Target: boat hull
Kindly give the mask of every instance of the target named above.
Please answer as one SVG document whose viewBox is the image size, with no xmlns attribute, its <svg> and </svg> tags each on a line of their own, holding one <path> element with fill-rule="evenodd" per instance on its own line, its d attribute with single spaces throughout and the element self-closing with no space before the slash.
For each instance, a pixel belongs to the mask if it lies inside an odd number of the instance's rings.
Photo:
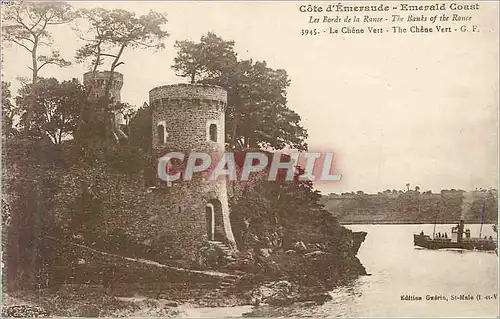
<svg viewBox="0 0 500 319">
<path fill-rule="evenodd" d="M 430 249 L 459 249 L 474 250 L 495 251 L 497 247 L 497 243 L 493 240 L 476 238 L 471 238 L 465 239 L 459 242 L 454 242 L 450 239 L 442 238 L 438 238 L 432 239 L 426 235 L 420 235 L 414 234 L 414 245 L 420 247 Z"/>
</svg>

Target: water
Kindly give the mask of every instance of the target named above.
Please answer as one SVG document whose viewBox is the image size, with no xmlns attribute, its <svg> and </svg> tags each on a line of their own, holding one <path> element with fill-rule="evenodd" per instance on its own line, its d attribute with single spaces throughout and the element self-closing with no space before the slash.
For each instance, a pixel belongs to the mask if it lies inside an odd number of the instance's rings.
<svg viewBox="0 0 500 319">
<path fill-rule="evenodd" d="M 494 252 L 465 251 L 457 250 L 444 250 L 434 251 L 413 247 L 413 233 L 418 233 L 422 230 L 427 234 L 432 234 L 433 225 L 351 225 L 347 228 L 357 231 L 366 231 L 368 234 L 357 255 L 371 276 L 363 276 L 349 284 L 331 292 L 333 300 L 319 306 L 303 306 L 297 305 L 278 308 L 261 306 L 252 309 L 250 316 L 274 316 L 299 317 L 308 316 L 334 318 L 339 317 L 498 317 L 498 299 L 485 300 L 486 296 L 498 293 L 497 282 L 498 258 Z M 249 307 L 237 307 L 228 312 L 224 308 L 212 309 L 205 314 L 212 317 L 239 316 L 249 312 Z M 470 295 L 474 296 L 474 300 L 451 300 L 451 295 Z M 422 301 L 402 301 L 401 295 L 422 296 Z M 452 225 L 436 225 L 436 232 L 447 232 L 449 236 Z M 437 295 L 446 296 L 448 300 L 426 301 L 426 295 Z M 483 236 L 496 236 L 490 225 L 483 225 Z M 479 225 L 465 225 L 470 228 L 473 237 L 479 235 Z M 203 311 L 197 311 L 197 317 L 205 316 Z M 483 299 L 476 300 L 478 293 Z"/>
<path fill-rule="evenodd" d="M 494 294 L 498 293 L 498 258 L 494 252 L 445 250 L 436 251 L 414 248 L 412 233 L 418 233 L 422 230 L 428 234 L 432 234 L 433 225 L 349 225 L 352 230 L 369 232 L 366 240 L 361 247 L 358 256 L 365 267 L 372 276 L 359 278 L 349 287 L 340 288 L 333 292 L 334 300 L 318 309 L 318 314 L 330 317 L 400 317 L 408 316 L 423 317 L 498 317 L 498 300 L 451 301 L 449 295 L 469 294 L 473 296 Z M 426 295 L 437 295 L 447 296 L 449 301 L 425 301 Z M 401 295 L 414 295 L 423 297 L 423 301 L 401 301 Z M 452 225 L 436 225 L 436 232 L 447 232 L 449 236 Z M 483 236 L 496 236 L 490 225 L 483 225 Z M 467 225 L 471 230 L 472 236 L 479 236 L 479 225 Z"/>
</svg>

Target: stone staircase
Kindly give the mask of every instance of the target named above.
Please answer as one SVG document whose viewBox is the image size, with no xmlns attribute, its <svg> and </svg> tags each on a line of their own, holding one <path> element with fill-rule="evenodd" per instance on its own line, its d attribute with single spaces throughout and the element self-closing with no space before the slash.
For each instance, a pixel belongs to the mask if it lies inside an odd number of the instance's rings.
<svg viewBox="0 0 500 319">
<path fill-rule="evenodd" d="M 234 287 L 235 283 L 242 277 L 235 275 L 232 275 L 225 277 L 220 280 L 219 287 L 223 289 L 227 288 Z"/>
<path fill-rule="evenodd" d="M 224 255 L 224 260 L 227 262 L 225 263 L 230 263 L 236 261 L 236 259 L 234 256 L 234 250 L 226 244 L 220 241 L 210 241 L 211 245 L 215 246 L 221 250 L 222 251 Z"/>
</svg>

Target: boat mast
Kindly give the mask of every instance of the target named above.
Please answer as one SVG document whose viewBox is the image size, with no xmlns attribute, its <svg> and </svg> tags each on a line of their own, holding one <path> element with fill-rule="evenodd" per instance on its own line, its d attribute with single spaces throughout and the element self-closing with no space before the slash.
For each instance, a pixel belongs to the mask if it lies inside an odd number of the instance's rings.
<svg viewBox="0 0 500 319">
<path fill-rule="evenodd" d="M 480 227 L 479 238 L 483 237 L 482 236 L 482 231 L 484 220 L 485 201 L 485 196 L 483 196 L 480 207 L 480 221 L 481 219 Z"/>
<path fill-rule="evenodd" d="M 440 206 L 441 207 L 439 203 L 438 204 L 436 211 L 435 220 L 434 225 L 432 238 L 434 239 L 435 235 L 436 226 L 437 222 L 438 214 L 440 210 Z"/>
<path fill-rule="evenodd" d="M 435 221 L 433 230 L 433 234 L 432 238 L 436 237 L 435 236 L 435 232 L 436 228 L 437 218 L 435 218 Z"/>
</svg>

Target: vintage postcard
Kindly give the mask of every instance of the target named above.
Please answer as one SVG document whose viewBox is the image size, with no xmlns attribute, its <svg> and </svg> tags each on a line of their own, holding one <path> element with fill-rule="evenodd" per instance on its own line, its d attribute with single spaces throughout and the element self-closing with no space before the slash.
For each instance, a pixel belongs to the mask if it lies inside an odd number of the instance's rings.
<svg viewBox="0 0 500 319">
<path fill-rule="evenodd" d="M 2 317 L 156 317 L 203 318 L 252 317 L 377 318 L 465 317 L 497 318 L 499 314 L 498 275 L 498 214 L 499 2 L 491 1 L 20 1 L 1 0 L 2 91 L 1 144 L 1 227 Z"/>
</svg>

